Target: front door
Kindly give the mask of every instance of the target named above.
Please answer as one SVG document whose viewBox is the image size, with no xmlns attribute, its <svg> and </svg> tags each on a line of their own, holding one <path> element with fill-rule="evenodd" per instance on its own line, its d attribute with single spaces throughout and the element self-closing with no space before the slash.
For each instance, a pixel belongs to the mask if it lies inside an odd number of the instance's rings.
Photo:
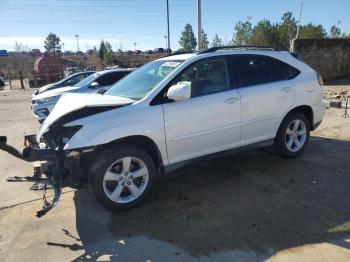
<svg viewBox="0 0 350 262">
<path fill-rule="evenodd" d="M 220 58 L 215 58 L 198 62 L 186 68 L 171 84 L 175 84 L 181 81 L 186 81 L 191 83 L 191 98 L 188 100 L 171 102 L 163 104 L 167 150 L 169 162 L 173 163 L 229 149 L 240 145 L 240 96 L 238 91 L 232 88 L 228 76 L 227 68 L 225 60 Z"/>
</svg>

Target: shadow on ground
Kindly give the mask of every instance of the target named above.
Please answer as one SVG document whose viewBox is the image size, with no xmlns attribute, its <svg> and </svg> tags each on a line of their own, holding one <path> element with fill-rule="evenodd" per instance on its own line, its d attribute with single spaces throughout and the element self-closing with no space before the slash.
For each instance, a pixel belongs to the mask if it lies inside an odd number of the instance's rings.
<svg viewBox="0 0 350 262">
<path fill-rule="evenodd" d="M 278 251 L 307 244 L 331 241 L 340 246 L 350 249 L 350 244 L 342 240 L 350 231 L 350 142 L 330 139 L 313 138 L 307 151 L 298 159 L 284 159 L 266 150 L 247 150 L 237 154 L 203 162 L 192 164 L 160 180 L 156 189 L 143 205 L 129 211 L 112 213 L 107 212 L 92 201 L 87 190 L 76 192 L 75 196 L 77 227 L 80 247 L 85 249 L 85 254 L 77 258 L 76 261 L 90 261 L 107 254 L 111 259 L 128 260 L 124 252 L 128 251 L 130 257 L 136 256 L 145 262 L 148 254 L 139 254 L 148 241 L 156 240 L 176 248 L 173 257 L 179 256 L 183 253 L 192 258 L 234 251 L 253 252 L 259 257 L 269 257 Z M 140 236 L 143 240 L 135 246 L 128 249 L 128 243 Z M 161 257 L 152 257 L 158 261 L 166 261 Z"/>
</svg>

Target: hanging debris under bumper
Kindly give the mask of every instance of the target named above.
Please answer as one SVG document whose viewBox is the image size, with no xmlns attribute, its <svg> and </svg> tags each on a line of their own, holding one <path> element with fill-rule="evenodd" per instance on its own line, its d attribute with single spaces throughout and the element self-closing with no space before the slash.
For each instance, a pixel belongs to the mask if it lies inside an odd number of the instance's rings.
<svg viewBox="0 0 350 262">
<path fill-rule="evenodd" d="M 35 135 L 31 135 L 29 136 L 25 136 L 24 141 L 24 145 L 26 146 L 23 150 L 22 154 L 18 153 L 18 155 L 21 155 L 23 160 L 30 162 L 40 161 L 40 165 L 39 170 L 37 169 L 33 176 L 17 177 L 10 177 L 6 180 L 9 182 L 33 182 L 37 184 L 42 184 L 43 194 L 43 201 L 44 201 L 42 209 L 37 212 L 37 217 L 40 217 L 44 215 L 56 205 L 59 201 L 62 193 L 63 179 L 64 168 L 63 157 L 63 151 L 61 146 L 56 149 L 42 148 L 38 145 L 34 139 Z M 52 200 L 48 201 L 46 197 L 46 193 L 49 188 L 53 188 L 54 195 Z"/>
</svg>

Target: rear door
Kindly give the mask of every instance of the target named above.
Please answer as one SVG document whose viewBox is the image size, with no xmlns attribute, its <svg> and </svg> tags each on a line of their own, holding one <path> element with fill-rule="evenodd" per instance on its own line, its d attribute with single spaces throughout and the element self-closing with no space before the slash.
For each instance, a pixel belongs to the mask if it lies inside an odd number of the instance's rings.
<svg viewBox="0 0 350 262">
<path fill-rule="evenodd" d="M 239 55 L 231 58 L 236 66 L 238 72 L 239 84 L 239 92 L 241 96 L 241 118 L 242 122 L 241 139 L 241 144 L 244 145 L 262 141 L 269 139 L 274 138 L 281 121 L 281 117 L 292 108 L 294 101 L 294 84 L 283 73 L 279 67 L 279 63 L 284 63 L 271 57 L 254 55 Z"/>
</svg>

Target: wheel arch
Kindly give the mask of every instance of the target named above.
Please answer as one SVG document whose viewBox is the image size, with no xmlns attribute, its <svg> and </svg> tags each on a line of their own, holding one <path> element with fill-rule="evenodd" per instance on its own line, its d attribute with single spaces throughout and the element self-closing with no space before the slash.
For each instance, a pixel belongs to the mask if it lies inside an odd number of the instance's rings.
<svg viewBox="0 0 350 262">
<path fill-rule="evenodd" d="M 106 144 L 101 145 L 97 147 L 96 152 L 97 154 L 107 148 L 113 147 L 124 146 L 133 146 L 138 147 L 142 149 L 148 153 L 153 160 L 155 164 L 158 169 L 162 167 L 163 165 L 163 158 L 161 153 L 156 143 L 150 138 L 146 136 L 142 135 L 133 135 L 129 136 L 117 139 Z"/>
<path fill-rule="evenodd" d="M 286 118 L 288 118 L 291 114 L 296 113 L 301 113 L 305 115 L 309 122 L 310 130 L 314 130 L 313 125 L 313 121 L 314 115 L 313 111 L 311 107 L 307 105 L 301 105 L 292 109 L 286 113 L 280 124 L 276 134 L 277 134 Z"/>
</svg>

